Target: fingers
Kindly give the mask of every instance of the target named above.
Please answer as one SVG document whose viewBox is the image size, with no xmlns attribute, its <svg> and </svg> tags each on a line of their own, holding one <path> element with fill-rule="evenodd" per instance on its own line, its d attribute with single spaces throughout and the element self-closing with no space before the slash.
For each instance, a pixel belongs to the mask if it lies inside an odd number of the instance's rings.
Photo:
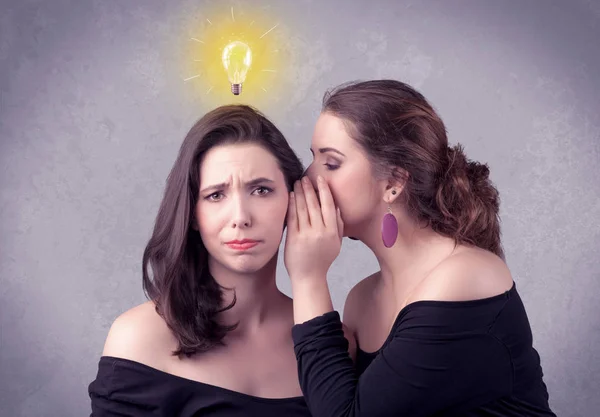
<svg viewBox="0 0 600 417">
<path fill-rule="evenodd" d="M 336 209 L 337 219 L 337 227 L 338 235 L 341 241 L 343 239 L 344 229 L 344 224 L 341 215 L 340 209 L 338 208 Z"/>
<path fill-rule="evenodd" d="M 296 211 L 297 218 L 298 230 L 302 230 L 308 228 L 310 225 L 308 210 L 302 185 L 298 180 L 294 185 L 294 195 Z"/>
<path fill-rule="evenodd" d="M 324 224 L 320 205 L 315 191 L 308 177 L 304 177 L 302 180 L 302 185 L 310 223 L 312 227 L 322 227 Z"/>
<path fill-rule="evenodd" d="M 326 227 L 336 227 L 338 219 L 337 211 L 335 205 L 330 189 L 325 180 L 320 176 L 317 177 L 317 182 L 319 193 L 319 197 L 321 204 L 322 219 Z"/>
<path fill-rule="evenodd" d="M 298 229 L 298 224 L 296 204 L 294 192 L 289 192 L 289 200 L 287 216 L 287 225 L 288 233 L 292 232 L 296 232 Z"/>
</svg>

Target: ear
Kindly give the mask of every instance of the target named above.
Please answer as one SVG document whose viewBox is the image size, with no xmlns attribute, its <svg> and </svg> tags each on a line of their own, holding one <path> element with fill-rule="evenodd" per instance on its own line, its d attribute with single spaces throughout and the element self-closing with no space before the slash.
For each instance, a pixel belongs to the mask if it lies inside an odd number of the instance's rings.
<svg viewBox="0 0 600 417">
<path fill-rule="evenodd" d="M 390 177 L 387 181 L 385 191 L 383 196 L 384 200 L 387 204 L 393 204 L 403 191 L 404 190 L 409 177 L 409 175 L 407 171 L 401 168 L 394 168 Z"/>
</svg>

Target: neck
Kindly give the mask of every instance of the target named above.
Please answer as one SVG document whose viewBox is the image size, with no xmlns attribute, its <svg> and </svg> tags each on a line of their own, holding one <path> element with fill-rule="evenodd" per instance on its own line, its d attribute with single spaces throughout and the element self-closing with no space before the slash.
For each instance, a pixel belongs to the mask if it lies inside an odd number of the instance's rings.
<svg viewBox="0 0 600 417">
<path fill-rule="evenodd" d="M 223 323 L 229 325 L 238 323 L 237 328 L 228 336 L 243 336 L 259 330 L 273 314 L 280 310 L 284 296 L 277 288 L 276 281 L 277 253 L 261 270 L 250 273 L 242 273 L 231 270 L 213 260 L 209 260 L 209 269 L 216 282 L 223 287 L 223 306 L 229 306 L 234 298 L 234 291 L 236 300 L 234 307 L 219 313 L 219 320 Z"/>
<path fill-rule="evenodd" d="M 437 233 L 427 226 L 420 224 L 410 216 L 403 209 L 395 209 L 394 214 L 398 223 L 398 235 L 396 241 L 392 247 L 388 248 L 384 246 L 381 236 L 381 224 L 382 218 L 374 219 L 367 229 L 369 231 L 360 239 L 372 250 L 380 265 L 382 282 L 385 287 L 392 288 L 397 297 L 397 302 L 403 304 L 407 295 L 426 277 L 427 273 L 436 266 L 454 250 L 454 241 Z"/>
</svg>

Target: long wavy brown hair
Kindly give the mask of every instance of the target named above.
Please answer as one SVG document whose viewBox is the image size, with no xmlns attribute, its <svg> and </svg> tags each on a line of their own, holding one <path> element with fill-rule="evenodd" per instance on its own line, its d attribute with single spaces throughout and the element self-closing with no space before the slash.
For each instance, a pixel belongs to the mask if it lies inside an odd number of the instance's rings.
<svg viewBox="0 0 600 417">
<path fill-rule="evenodd" d="M 235 303 L 235 294 L 231 304 L 224 305 L 222 289 L 212 277 L 208 268 L 208 253 L 197 230 L 192 227 L 195 209 L 199 194 L 201 160 L 207 151 L 216 146 L 241 143 L 255 143 L 265 148 L 276 158 L 290 190 L 303 173 L 303 167 L 299 159 L 277 127 L 256 109 L 243 105 L 230 105 L 218 108 L 208 113 L 195 123 L 185 138 L 168 178 L 152 234 L 143 254 L 143 287 L 147 297 L 155 303 L 157 312 L 165 321 L 177 339 L 178 347 L 172 354 L 190 356 L 210 349 L 223 343 L 223 337 L 236 326 L 227 326 L 218 322 L 217 317 L 219 313 L 231 308 Z"/>
<path fill-rule="evenodd" d="M 467 159 L 461 144 L 449 147 L 445 124 L 423 95 L 407 84 L 394 80 L 372 80 L 345 83 L 325 93 L 322 110 L 342 119 L 350 136 L 359 143 L 373 164 L 376 174 L 383 177 L 393 177 L 406 172 L 406 184 L 403 194 L 410 213 L 416 218 L 423 221 L 435 231 L 460 243 L 470 244 L 490 251 L 504 258 L 500 235 L 499 202 L 499 193 L 490 180 L 488 165 Z"/>
</svg>

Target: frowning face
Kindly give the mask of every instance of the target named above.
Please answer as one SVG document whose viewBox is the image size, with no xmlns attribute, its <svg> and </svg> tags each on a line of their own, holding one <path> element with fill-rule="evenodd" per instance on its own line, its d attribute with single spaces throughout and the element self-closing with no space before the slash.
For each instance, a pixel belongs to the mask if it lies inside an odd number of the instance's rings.
<svg viewBox="0 0 600 417">
<path fill-rule="evenodd" d="M 289 197 L 285 179 L 276 159 L 269 151 L 258 145 L 245 143 L 219 146 L 211 149 L 205 154 L 200 166 L 200 190 L 195 212 L 199 232 L 210 257 L 209 264 L 215 264 L 237 273 L 253 273 L 263 268 L 277 253 L 282 238 Z"/>
</svg>

